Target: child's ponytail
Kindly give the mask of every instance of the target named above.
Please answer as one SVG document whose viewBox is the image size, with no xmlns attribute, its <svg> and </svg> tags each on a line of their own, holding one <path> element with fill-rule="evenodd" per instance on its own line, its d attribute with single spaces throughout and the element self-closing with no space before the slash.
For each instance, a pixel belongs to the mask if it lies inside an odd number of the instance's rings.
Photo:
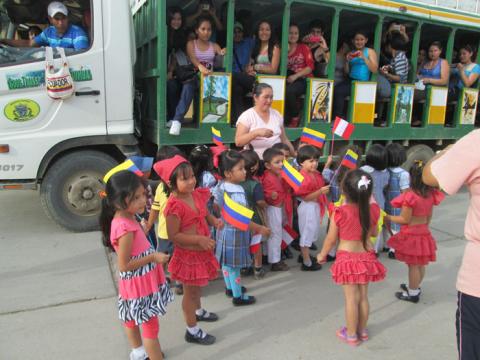
<svg viewBox="0 0 480 360">
<path fill-rule="evenodd" d="M 409 171 L 410 177 L 410 186 L 413 191 L 419 195 L 423 197 L 428 197 L 433 188 L 423 183 L 422 178 L 422 174 L 424 167 L 424 162 L 421 160 L 415 160 L 411 167 Z"/>
<path fill-rule="evenodd" d="M 361 170 L 352 170 L 347 172 L 342 183 L 342 189 L 348 201 L 358 205 L 359 213 L 359 218 L 362 229 L 362 236 L 361 238 L 364 248 L 367 249 L 368 236 L 370 229 L 370 199 L 372 194 L 373 182 L 371 176 L 367 173 Z"/>
<path fill-rule="evenodd" d="M 103 245 L 113 251 L 114 251 L 113 247 L 110 241 L 111 222 L 112 222 L 115 213 L 115 209 L 109 205 L 108 201 L 106 197 L 106 192 L 101 196 L 105 196 L 102 199 L 102 207 L 99 221 L 101 229 L 102 237 L 102 241 Z"/>
</svg>

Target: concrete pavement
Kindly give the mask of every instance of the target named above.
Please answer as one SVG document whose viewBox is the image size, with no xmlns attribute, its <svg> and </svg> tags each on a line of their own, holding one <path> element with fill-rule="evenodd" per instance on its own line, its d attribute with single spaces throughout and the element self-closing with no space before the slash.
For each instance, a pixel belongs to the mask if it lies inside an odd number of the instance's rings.
<svg viewBox="0 0 480 360">
<path fill-rule="evenodd" d="M 344 323 L 342 289 L 333 284 L 327 266 L 318 273 L 303 273 L 294 261 L 290 262 L 291 270 L 284 273 L 268 273 L 264 280 L 245 279 L 245 285 L 258 301 L 257 305 L 235 309 L 223 293 L 223 280 L 214 281 L 204 292 L 203 306 L 221 316 L 220 322 L 203 325 L 206 330 L 217 336 L 218 343 L 210 347 L 190 346 L 183 341 L 184 327 L 181 310 L 181 296 L 169 306 L 168 313 L 161 321 L 160 340 L 168 359 L 353 359 L 456 359 L 454 316 L 456 307 L 455 279 L 464 249 L 463 226 L 469 194 L 463 193 L 446 201 L 435 211 L 432 227 L 438 242 L 438 261 L 428 267 L 420 304 L 411 304 L 396 300 L 393 294 L 406 279 L 406 265 L 382 256 L 382 260 L 389 270 L 386 281 L 370 286 L 371 314 L 369 324 L 371 340 L 356 348 L 351 348 L 335 339 L 335 330 Z M 116 294 L 105 252 L 101 245 L 99 233 L 73 234 L 59 228 L 46 217 L 41 209 L 37 192 L 0 192 L 0 201 L 3 211 L 0 221 L 0 359 L 128 359 L 129 348 L 116 312 Z"/>
</svg>

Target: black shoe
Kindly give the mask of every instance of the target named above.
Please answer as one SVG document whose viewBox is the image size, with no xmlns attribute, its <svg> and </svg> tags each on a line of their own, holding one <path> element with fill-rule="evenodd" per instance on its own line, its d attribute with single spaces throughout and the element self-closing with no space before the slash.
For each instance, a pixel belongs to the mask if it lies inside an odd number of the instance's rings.
<svg viewBox="0 0 480 360">
<path fill-rule="evenodd" d="M 271 271 L 275 272 L 280 271 L 288 271 L 289 269 L 288 265 L 282 261 L 279 262 L 271 265 Z"/>
<path fill-rule="evenodd" d="M 327 254 L 326 261 L 328 262 L 332 262 L 336 260 L 336 256 L 331 256 Z"/>
<path fill-rule="evenodd" d="M 395 252 L 393 251 L 389 251 L 388 254 L 388 258 L 393 259 L 395 259 Z"/>
<path fill-rule="evenodd" d="M 318 248 L 313 242 L 310 248 L 310 250 L 316 251 L 317 249 L 318 251 Z"/>
<path fill-rule="evenodd" d="M 204 331 L 200 329 L 197 333 L 197 334 L 193 335 L 187 330 L 185 334 L 185 341 L 190 343 L 194 343 L 202 345 L 211 345 L 216 342 L 216 338 L 213 336 L 204 332 Z"/>
<path fill-rule="evenodd" d="M 232 290 L 228 289 L 225 289 L 225 294 L 226 296 L 231 298 L 233 297 L 233 293 Z M 243 286 L 241 286 L 241 290 L 242 294 L 246 293 L 247 291 L 247 289 Z"/>
<path fill-rule="evenodd" d="M 316 262 L 311 262 L 313 263 L 309 266 L 304 265 L 306 264 L 302 264 L 301 269 L 303 271 L 317 271 L 322 269 L 322 266 Z"/>
<path fill-rule="evenodd" d="M 387 247 L 383 247 L 382 252 L 388 252 L 391 250 Z"/>
<path fill-rule="evenodd" d="M 301 264 L 303 264 L 303 256 L 300 254 L 297 258 L 297 262 Z M 311 258 L 312 263 L 317 263 L 317 261 L 316 257 L 310 255 L 310 260 Z"/>
<path fill-rule="evenodd" d="M 294 250 L 298 251 L 302 250 L 300 248 L 299 242 L 298 241 L 294 241 L 288 245 L 294 249 Z"/>
<path fill-rule="evenodd" d="M 241 275 L 244 276 L 249 276 L 253 275 L 253 267 L 249 267 L 245 268 L 242 268 L 240 271 Z"/>
<path fill-rule="evenodd" d="M 287 259 L 291 259 L 293 258 L 293 254 L 289 248 L 288 246 L 284 249 L 284 253 Z"/>
<path fill-rule="evenodd" d="M 263 255 L 262 258 L 262 265 L 267 265 L 269 264 L 268 260 L 268 256 L 267 255 Z"/>
<path fill-rule="evenodd" d="M 405 295 L 403 291 L 401 292 L 396 292 L 395 295 L 398 299 L 405 301 L 408 301 L 414 303 L 418 303 L 420 295 L 412 295 L 408 294 L 408 291 L 406 291 L 407 295 Z"/>
<path fill-rule="evenodd" d="M 248 296 L 244 297 L 234 298 L 232 300 L 233 305 L 236 306 L 242 306 L 254 304 L 256 301 L 255 297 L 253 296 Z"/>
<path fill-rule="evenodd" d="M 208 317 L 205 316 L 205 312 L 201 315 L 196 315 L 196 319 L 197 321 L 212 322 L 218 321 L 218 319 L 219 319 L 217 314 L 210 312 Z"/>
<path fill-rule="evenodd" d="M 400 287 L 403 291 L 408 292 L 408 288 L 406 284 L 405 283 L 401 283 L 403 284 L 400 284 Z M 420 293 L 421 295 L 421 287 L 419 287 Z"/>
</svg>

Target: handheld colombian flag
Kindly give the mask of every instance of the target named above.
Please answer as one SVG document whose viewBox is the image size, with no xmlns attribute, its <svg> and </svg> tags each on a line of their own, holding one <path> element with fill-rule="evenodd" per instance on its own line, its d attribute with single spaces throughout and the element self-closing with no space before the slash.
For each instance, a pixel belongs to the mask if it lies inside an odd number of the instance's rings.
<svg viewBox="0 0 480 360">
<path fill-rule="evenodd" d="M 125 170 L 130 171 L 134 173 L 139 176 L 143 176 L 143 174 L 140 170 L 134 163 L 132 160 L 126 160 L 126 161 L 120 164 L 113 168 L 105 175 L 103 179 L 104 183 L 107 183 L 111 176 L 112 176 L 116 173 Z"/>
<path fill-rule="evenodd" d="M 345 139 L 346 140 L 348 140 L 352 134 L 355 128 L 355 126 L 347 121 L 337 116 L 334 123 L 333 128 L 333 133 Z"/>
<path fill-rule="evenodd" d="M 293 228 L 286 224 L 283 228 L 282 235 L 282 239 L 281 248 L 282 250 L 286 248 L 292 241 L 296 239 L 299 235 Z"/>
<path fill-rule="evenodd" d="M 289 161 L 284 160 L 282 169 L 281 174 L 282 178 L 295 190 L 299 190 L 298 189 L 301 185 L 304 179 L 303 175 L 295 169 L 292 165 L 287 162 Z"/>
<path fill-rule="evenodd" d="M 344 166 L 351 169 L 355 169 L 358 159 L 358 154 L 357 154 L 352 150 L 348 150 L 341 162 L 340 166 Z"/>
<path fill-rule="evenodd" d="M 325 143 L 326 135 L 318 131 L 308 128 L 305 127 L 303 130 L 300 141 L 312 145 L 321 149 L 324 145 Z"/>
<path fill-rule="evenodd" d="M 222 212 L 224 219 L 231 225 L 243 231 L 248 230 L 251 219 L 255 213 L 253 211 L 238 203 L 231 199 L 225 191 L 224 196 L 224 202 Z"/>
<path fill-rule="evenodd" d="M 212 133 L 212 137 L 213 143 L 214 143 L 218 146 L 222 146 L 223 144 L 222 136 L 220 131 L 213 127 L 211 127 Z"/>
</svg>

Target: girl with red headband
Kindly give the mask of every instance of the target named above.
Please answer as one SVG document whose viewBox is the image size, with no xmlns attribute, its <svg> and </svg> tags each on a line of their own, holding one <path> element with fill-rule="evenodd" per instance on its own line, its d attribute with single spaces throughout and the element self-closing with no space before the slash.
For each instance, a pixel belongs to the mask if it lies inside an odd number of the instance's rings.
<svg viewBox="0 0 480 360">
<path fill-rule="evenodd" d="M 208 224 L 220 229 L 223 225 L 221 220 L 208 213 L 207 204 L 211 197 L 210 190 L 202 188 L 196 188 L 196 179 L 192 167 L 189 162 L 177 154 L 172 158 L 157 162 L 154 166 L 154 169 L 165 183 L 170 194 L 164 213 L 166 220 L 168 236 L 174 245 L 174 251 L 168 267 L 172 279 L 179 281 L 183 284 L 184 292 L 182 306 L 187 327 L 185 338 L 187 342 L 205 345 L 211 345 L 216 341 L 215 337 L 198 328 L 197 321 L 206 321 L 210 322 L 218 320 L 218 316 L 201 308 L 201 288 L 209 284 L 207 283 L 216 278 L 219 265 L 213 253 L 215 242 L 211 237 Z"/>
</svg>

